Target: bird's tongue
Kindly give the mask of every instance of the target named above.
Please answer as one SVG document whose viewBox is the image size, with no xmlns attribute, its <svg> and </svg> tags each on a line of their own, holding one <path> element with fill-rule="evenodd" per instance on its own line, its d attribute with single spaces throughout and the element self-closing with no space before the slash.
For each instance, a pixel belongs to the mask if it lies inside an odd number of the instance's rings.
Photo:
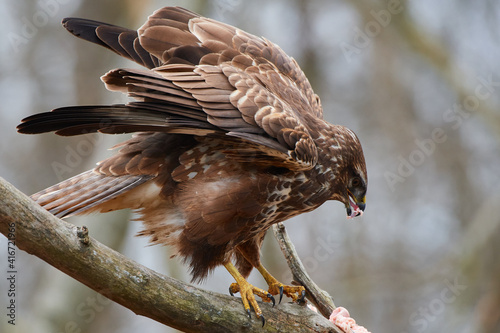
<svg viewBox="0 0 500 333">
<path fill-rule="evenodd" d="M 351 209 L 351 214 L 347 216 L 347 219 L 351 219 L 357 216 L 361 216 L 363 213 L 363 212 L 356 204 L 353 199 L 349 196 L 349 202 Z"/>
</svg>

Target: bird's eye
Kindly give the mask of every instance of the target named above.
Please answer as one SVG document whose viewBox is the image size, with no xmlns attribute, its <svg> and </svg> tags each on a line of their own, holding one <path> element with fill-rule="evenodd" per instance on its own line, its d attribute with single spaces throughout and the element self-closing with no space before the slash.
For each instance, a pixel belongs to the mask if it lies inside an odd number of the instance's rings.
<svg viewBox="0 0 500 333">
<path fill-rule="evenodd" d="M 351 183 L 352 187 L 360 187 L 362 183 L 360 178 L 359 177 L 355 177 L 353 178 Z"/>
</svg>

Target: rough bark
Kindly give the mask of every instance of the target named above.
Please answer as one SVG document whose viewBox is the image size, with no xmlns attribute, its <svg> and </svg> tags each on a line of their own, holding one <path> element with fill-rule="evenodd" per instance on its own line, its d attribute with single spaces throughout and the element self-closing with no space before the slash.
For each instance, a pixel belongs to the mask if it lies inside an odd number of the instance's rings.
<svg viewBox="0 0 500 333">
<path fill-rule="evenodd" d="M 302 306 L 295 304 L 283 303 L 274 307 L 267 303 L 259 303 L 266 317 L 266 325 L 261 328 L 261 322 L 254 315 L 250 320 L 244 311 L 239 298 L 207 291 L 160 274 L 141 265 L 87 236 L 78 228 L 53 216 L 0 177 L 0 232 L 15 242 L 16 247 L 38 257 L 92 289 L 138 314 L 145 316 L 164 324 L 186 332 L 341 332 L 324 317 Z"/>
</svg>

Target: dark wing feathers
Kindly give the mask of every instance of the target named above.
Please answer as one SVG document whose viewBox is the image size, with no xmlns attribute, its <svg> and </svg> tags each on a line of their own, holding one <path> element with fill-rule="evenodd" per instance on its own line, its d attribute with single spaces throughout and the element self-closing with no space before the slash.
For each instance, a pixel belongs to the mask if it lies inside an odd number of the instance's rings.
<svg viewBox="0 0 500 333">
<path fill-rule="evenodd" d="M 225 133 L 227 140 L 245 140 L 250 146 L 238 156 L 252 156 L 247 150 L 253 150 L 260 155 L 267 154 L 275 160 L 280 159 L 292 169 L 308 169 L 314 166 L 318 158 L 318 152 L 310 133 L 315 131 L 317 118 L 322 118 L 321 106 L 307 79 L 293 58 L 289 57 L 277 46 L 265 39 L 257 37 L 226 24 L 209 19 L 179 7 L 165 7 L 153 13 L 142 27 L 135 31 L 95 21 L 71 18 L 63 20 L 63 25 L 71 32 L 77 36 L 107 48 L 150 69 L 146 70 L 119 69 L 111 71 L 102 78 L 108 89 L 126 93 L 137 100 L 127 105 L 79 107 L 64 108 L 26 118 L 19 127 L 19 132 L 34 133 L 53 131 L 62 135 L 74 135 L 94 131 L 113 133 L 140 131 L 153 131 L 201 135 Z"/>
<path fill-rule="evenodd" d="M 123 32 L 129 31 L 131 32 L 135 32 L 135 36 L 137 36 L 137 32 L 128 29 L 105 23 L 97 21 L 87 19 L 75 18 L 66 18 L 62 20 L 62 25 L 70 32 L 74 35 L 78 37 L 88 41 L 102 46 L 114 51 L 112 47 L 110 47 L 108 43 L 104 42 L 101 38 L 98 37 L 96 30 L 97 28 L 102 27 L 102 29 L 108 28 L 112 29 L 114 28 L 119 29 Z"/>
<path fill-rule="evenodd" d="M 194 134 L 202 136 L 215 132 L 217 128 L 199 119 L 186 117 L 183 108 L 172 106 L 162 108 L 150 103 L 132 103 L 128 105 L 94 106 L 78 106 L 58 108 L 50 112 L 41 113 L 25 118 L 18 128 L 21 133 L 35 134 L 53 131 L 60 136 L 70 136 L 98 132 L 113 134 L 150 131 L 182 133 L 182 129 L 186 129 L 186 134 Z M 198 129 L 200 133 L 193 133 Z"/>
<path fill-rule="evenodd" d="M 65 28 L 75 36 L 107 48 L 122 56 L 148 68 L 153 68 L 159 65 L 160 62 L 140 45 L 137 31 L 132 30 L 109 24 L 91 20 L 76 18 L 66 18 L 61 22 Z"/>
</svg>

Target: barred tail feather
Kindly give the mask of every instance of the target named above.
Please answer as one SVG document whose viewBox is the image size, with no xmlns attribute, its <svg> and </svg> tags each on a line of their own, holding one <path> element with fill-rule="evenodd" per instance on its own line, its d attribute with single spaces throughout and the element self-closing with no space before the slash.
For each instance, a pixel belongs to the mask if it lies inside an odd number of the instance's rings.
<svg viewBox="0 0 500 333">
<path fill-rule="evenodd" d="M 101 174 L 93 170 L 90 170 L 48 188 L 32 195 L 31 198 L 51 213 L 59 218 L 68 217 L 74 215 L 96 212 L 104 212 L 126 208 L 137 208 L 130 205 L 129 199 L 125 205 L 120 200 L 116 200 L 123 194 L 132 190 L 143 184 L 152 178 L 152 176 L 143 175 L 133 176 L 129 175 L 121 176 L 109 176 Z"/>
</svg>

